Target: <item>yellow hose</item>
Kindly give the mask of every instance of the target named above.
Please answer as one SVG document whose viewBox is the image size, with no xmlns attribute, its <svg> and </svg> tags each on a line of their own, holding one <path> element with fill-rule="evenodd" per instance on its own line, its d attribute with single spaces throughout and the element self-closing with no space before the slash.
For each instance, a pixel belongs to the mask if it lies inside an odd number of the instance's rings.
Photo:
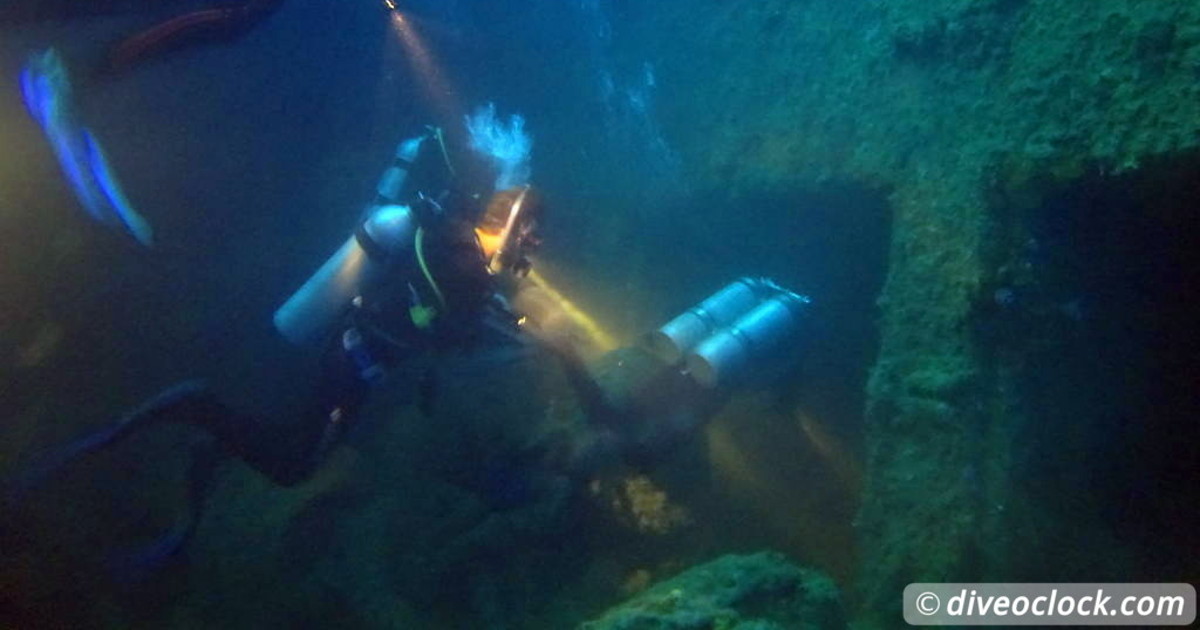
<svg viewBox="0 0 1200 630">
<path fill-rule="evenodd" d="M 419 227 L 416 232 L 415 239 L 415 252 L 421 270 L 425 278 L 434 292 L 442 309 L 446 310 L 446 301 L 438 285 L 429 270 L 423 252 L 423 243 L 424 229 Z"/>
</svg>

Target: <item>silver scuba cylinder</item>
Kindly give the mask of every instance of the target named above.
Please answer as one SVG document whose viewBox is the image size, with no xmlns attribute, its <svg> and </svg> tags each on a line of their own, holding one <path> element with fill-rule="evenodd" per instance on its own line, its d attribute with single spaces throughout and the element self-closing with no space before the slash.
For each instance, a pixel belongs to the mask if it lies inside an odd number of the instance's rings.
<svg viewBox="0 0 1200 630">
<path fill-rule="evenodd" d="M 415 219 L 407 206 L 389 205 L 375 208 L 360 227 L 274 314 L 274 323 L 277 330 L 291 343 L 301 345 L 321 340 L 355 299 L 381 279 L 387 267 L 386 260 L 402 252 L 412 244 L 417 228 Z"/>
<path fill-rule="evenodd" d="M 663 361 L 672 364 L 679 362 L 687 352 L 714 332 L 729 325 L 763 299 L 771 290 L 771 283 L 763 279 L 744 277 L 734 281 L 694 307 L 676 317 L 656 331 L 649 334 L 646 341 L 649 350 Z"/>
<path fill-rule="evenodd" d="M 699 343 L 685 359 L 687 372 L 700 384 L 709 388 L 745 381 L 753 378 L 779 374 L 793 365 L 801 357 L 795 345 L 800 341 L 801 325 L 809 302 L 808 298 L 783 290 L 779 290 L 776 294 L 740 317 L 731 325 Z"/>
<path fill-rule="evenodd" d="M 299 345 L 319 340 L 356 296 L 372 283 L 380 261 L 372 261 L 360 238 L 363 233 L 386 254 L 393 249 L 407 246 L 415 233 L 415 223 L 408 208 L 397 204 L 402 195 L 409 171 L 428 135 L 406 139 L 398 144 L 392 163 L 381 176 L 376 188 L 376 198 L 366 212 L 359 232 L 349 238 L 274 314 L 275 328 L 291 343 Z"/>
</svg>

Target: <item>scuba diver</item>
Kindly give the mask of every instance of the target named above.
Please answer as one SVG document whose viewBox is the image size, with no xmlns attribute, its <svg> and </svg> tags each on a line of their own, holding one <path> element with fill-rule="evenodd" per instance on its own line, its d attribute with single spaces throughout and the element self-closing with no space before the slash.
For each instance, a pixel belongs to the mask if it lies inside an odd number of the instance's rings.
<svg viewBox="0 0 1200 630">
<path fill-rule="evenodd" d="M 649 467 L 695 433 L 734 390 L 793 368 L 808 330 L 808 299 L 763 278 L 739 278 L 651 334 L 642 347 L 617 348 L 587 366 L 575 351 L 570 337 L 553 330 L 552 300 L 539 300 L 536 282 L 523 283 L 546 211 L 540 195 L 517 177 L 501 177 L 492 196 L 470 195 L 453 186 L 435 195 L 408 192 L 408 172 L 442 162 L 452 182 L 456 179 L 439 129 L 400 143 L 354 233 L 274 312 L 274 327 L 290 344 L 322 348 L 320 368 L 298 414 L 257 416 L 230 408 L 204 382 L 190 381 L 169 388 L 107 426 L 35 460 L 9 486 L 11 500 L 35 491 L 79 458 L 109 448 L 149 427 L 179 423 L 200 428 L 207 437 L 192 448 L 188 474 L 188 512 L 174 527 L 132 560 L 135 571 L 149 570 L 176 556 L 196 531 L 219 464 L 236 457 L 277 484 L 291 487 L 310 478 L 353 428 L 372 391 L 384 382 L 432 419 L 436 400 L 439 431 L 462 445 L 463 458 L 445 463 L 453 484 L 487 493 L 497 510 L 481 535 L 465 535 L 454 556 L 468 559 L 502 542 L 543 536 L 534 523 L 550 523 L 582 481 L 626 466 Z M 447 378 L 454 368 L 510 349 L 524 364 Z M 560 375 L 548 403 L 534 391 L 542 370 Z"/>
<path fill-rule="evenodd" d="M 380 383 L 389 370 L 400 370 L 415 387 L 418 403 L 425 409 L 436 394 L 436 355 L 475 347 L 525 343 L 501 289 L 506 279 L 529 272 L 528 254 L 540 244 L 537 233 L 545 209 L 539 193 L 526 184 L 495 192 L 484 206 L 481 196 L 450 190 L 437 195 L 405 195 L 406 174 L 420 155 L 432 155 L 431 144 L 446 158 L 441 131 L 432 127 L 429 133 L 401 142 L 355 232 L 274 314 L 275 327 L 286 340 L 298 345 L 321 344 L 320 374 L 307 396 L 303 415 L 278 424 L 227 407 L 201 380 L 177 384 L 137 407 L 112 424 L 39 458 L 10 484 L 8 499 L 19 501 L 82 456 L 109 448 L 147 427 L 171 423 L 201 428 L 208 438 L 194 447 L 188 474 L 189 510 L 182 522 L 138 556 L 137 565 L 154 566 L 178 552 L 195 531 L 218 464 L 233 456 L 278 484 L 289 487 L 310 478 L 354 423 L 373 385 Z"/>
<path fill-rule="evenodd" d="M 235 41 L 264 22 L 279 9 L 284 0 L 248 0 L 237 4 L 227 4 L 183 13 L 161 22 L 123 39 L 110 48 L 100 66 L 101 72 L 122 73 L 141 63 L 187 48 L 213 43 L 223 43 Z M 0 26 L 9 26 L 76 19 L 126 12 L 130 9 L 130 3 L 107 0 L 84 1 L 76 0 L 53 0 L 49 1 L 7 2 L 0 6 Z M 147 2 L 147 9 L 161 7 L 163 2 Z"/>
</svg>

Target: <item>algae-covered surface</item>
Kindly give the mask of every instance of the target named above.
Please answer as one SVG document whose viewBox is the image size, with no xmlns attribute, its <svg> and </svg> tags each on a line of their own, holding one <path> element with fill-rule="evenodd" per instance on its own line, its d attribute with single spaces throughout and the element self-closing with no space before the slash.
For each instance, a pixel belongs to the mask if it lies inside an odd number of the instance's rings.
<svg viewBox="0 0 1200 630">
<path fill-rule="evenodd" d="M 887 191 L 894 212 L 887 281 L 879 299 L 881 344 L 869 387 L 867 442 L 869 477 L 858 529 L 863 548 L 862 594 L 879 615 L 908 581 L 1014 576 L 1012 567 L 1032 564 L 1014 557 L 1043 553 L 1064 531 L 1096 527 L 1096 514 L 1029 504 L 1028 488 L 1018 490 L 1020 440 L 1031 412 L 1020 408 L 1012 375 L 991 361 L 973 333 L 978 303 L 991 301 L 995 278 L 1021 265 L 1001 243 L 1005 230 L 1017 230 L 1050 190 L 1078 179 L 1118 176 L 1176 155 L 1186 159 L 1199 141 L 1200 12 L 1190 3 L 1002 1 L 711 4 L 701 11 L 688 2 L 664 8 L 677 36 L 648 44 L 666 77 L 662 110 L 688 168 L 737 192 L 765 186 L 820 186 L 826 181 L 848 179 Z M 1074 550 L 1057 549 L 1059 562 L 1105 572 L 1087 556 L 1125 553 L 1113 539 L 1100 535 Z M 643 41 L 663 23 L 646 20 Z"/>
<path fill-rule="evenodd" d="M 160 241 L 153 251 L 139 250 L 77 209 L 36 126 L 23 111 L 17 76 L 30 51 L 58 44 L 73 67 L 86 67 L 105 43 L 154 21 L 131 2 L 79 19 L 0 28 L 0 286 L 6 299 L 0 312 L 0 474 L 13 475 L 44 449 L 95 427 L 175 380 L 203 376 L 237 407 L 269 414 L 308 383 L 315 358 L 281 346 L 270 329 L 271 312 L 347 236 L 400 138 L 436 123 L 462 148 L 461 114 L 486 101 L 523 115 L 534 138 L 533 180 L 552 203 L 537 269 L 547 286 L 536 303 L 564 315 L 566 340 L 604 332 L 582 355 L 604 402 L 631 413 L 635 424 L 589 425 L 590 399 L 553 355 L 495 355 L 448 368 L 437 405 L 417 407 L 402 387 L 376 397 L 361 428 L 309 483 L 283 490 L 236 463 L 222 469 L 193 544 L 161 573 L 125 575 L 114 561 L 165 530 L 183 510 L 184 457 L 195 437 L 183 430 L 142 437 L 71 470 L 0 523 L 0 624 L 16 627 L 715 628 L 902 627 L 901 593 L 908 582 L 1188 581 L 1200 566 L 1196 485 L 1195 311 L 1200 125 L 1200 5 L 1180 0 L 876 0 L 408 2 L 397 15 L 373 2 L 334 10 L 314 0 L 293 0 L 250 35 L 177 54 L 123 76 L 80 78 L 87 118 Z M 766 276 L 814 298 L 814 320 L 800 367 L 772 383 L 707 398 L 672 381 L 670 369 L 635 349 L 641 336 L 737 276 Z"/>
<path fill-rule="evenodd" d="M 709 627 L 734 629 L 813 628 L 845 628 L 846 624 L 838 590 L 832 581 L 817 572 L 792 565 L 781 554 L 763 553 L 740 556 L 725 556 L 695 567 L 653 586 L 595 620 L 579 625 L 580 630 L 639 630 Z"/>
</svg>

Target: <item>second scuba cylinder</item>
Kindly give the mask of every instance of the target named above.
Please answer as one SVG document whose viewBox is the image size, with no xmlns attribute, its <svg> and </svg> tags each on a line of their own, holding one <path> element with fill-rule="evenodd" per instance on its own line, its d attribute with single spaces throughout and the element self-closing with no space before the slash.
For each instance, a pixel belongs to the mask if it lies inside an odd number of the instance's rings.
<svg viewBox="0 0 1200 630">
<path fill-rule="evenodd" d="M 665 362 L 673 364 L 679 362 L 686 353 L 718 329 L 727 326 L 759 302 L 770 289 L 768 282 L 762 279 L 744 277 L 734 281 L 694 307 L 676 317 L 656 331 L 650 334 L 647 341 L 650 350 Z"/>
<path fill-rule="evenodd" d="M 684 360 L 689 374 L 700 384 L 710 388 L 753 377 L 777 374 L 792 366 L 800 355 L 795 346 L 799 341 L 800 326 L 808 300 L 791 292 L 781 291 L 739 318 L 731 325 L 701 342 Z"/>
</svg>

